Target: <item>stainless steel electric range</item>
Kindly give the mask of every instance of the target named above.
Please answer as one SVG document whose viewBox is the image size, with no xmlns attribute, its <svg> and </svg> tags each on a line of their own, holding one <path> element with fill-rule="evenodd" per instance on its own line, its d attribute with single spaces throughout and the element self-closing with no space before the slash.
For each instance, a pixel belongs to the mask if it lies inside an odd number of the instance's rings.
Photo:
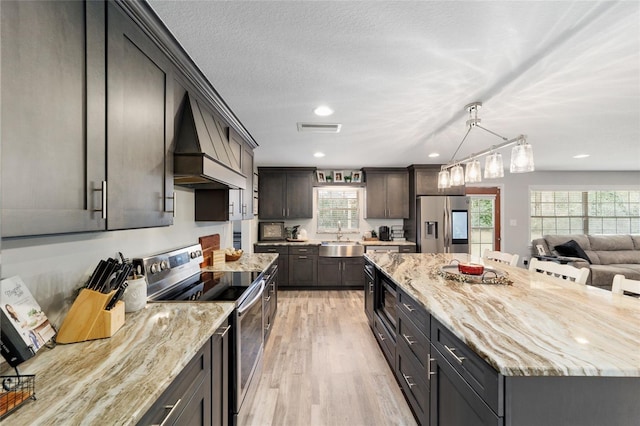
<svg viewBox="0 0 640 426">
<path fill-rule="evenodd" d="M 203 260 L 201 246 L 198 244 L 143 258 L 134 259 L 133 263 L 138 273 L 146 275 L 148 302 L 213 301 L 226 301 L 235 302 L 236 308 L 231 317 L 232 335 L 231 344 L 232 352 L 230 358 L 231 362 L 230 387 L 230 418 L 234 425 L 255 376 L 257 382 L 262 365 L 262 358 L 264 347 L 264 324 L 263 297 L 269 276 L 274 275 L 273 271 L 261 272 L 217 272 L 201 271 L 200 264 Z"/>
</svg>

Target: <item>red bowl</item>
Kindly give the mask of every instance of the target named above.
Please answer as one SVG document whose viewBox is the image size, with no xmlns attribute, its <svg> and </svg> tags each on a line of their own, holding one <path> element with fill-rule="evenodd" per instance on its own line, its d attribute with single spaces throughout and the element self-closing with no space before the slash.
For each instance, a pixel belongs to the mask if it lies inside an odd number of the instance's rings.
<svg viewBox="0 0 640 426">
<path fill-rule="evenodd" d="M 460 273 L 471 275 L 482 275 L 484 271 L 484 266 L 479 264 L 463 263 L 459 263 L 458 265 L 458 269 Z"/>
</svg>

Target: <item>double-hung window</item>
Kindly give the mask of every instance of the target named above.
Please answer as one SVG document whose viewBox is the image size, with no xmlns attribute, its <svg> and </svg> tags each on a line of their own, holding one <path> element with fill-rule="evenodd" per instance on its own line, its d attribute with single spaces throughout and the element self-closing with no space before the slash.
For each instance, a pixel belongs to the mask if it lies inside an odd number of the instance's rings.
<svg viewBox="0 0 640 426">
<path fill-rule="evenodd" d="M 339 228 L 343 232 L 348 233 L 352 232 L 355 233 L 359 232 L 360 203 L 359 188 L 342 188 L 322 187 L 317 190 L 318 196 L 317 233 L 337 233 Z"/>
<path fill-rule="evenodd" d="M 640 234 L 640 191 L 636 190 L 610 191 L 542 191 L 536 190 L 531 192 L 530 202 L 531 210 L 531 239 L 539 238 L 545 235 L 588 234 Z"/>
</svg>

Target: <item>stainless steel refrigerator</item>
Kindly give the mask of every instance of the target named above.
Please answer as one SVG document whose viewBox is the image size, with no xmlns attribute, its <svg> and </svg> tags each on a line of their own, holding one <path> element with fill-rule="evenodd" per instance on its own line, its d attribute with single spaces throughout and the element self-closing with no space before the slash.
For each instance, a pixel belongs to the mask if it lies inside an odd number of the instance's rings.
<svg viewBox="0 0 640 426">
<path fill-rule="evenodd" d="M 416 204 L 417 211 L 416 218 L 417 241 L 419 251 L 423 253 L 469 253 L 470 226 L 469 203 L 469 197 L 463 196 L 420 196 Z"/>
</svg>

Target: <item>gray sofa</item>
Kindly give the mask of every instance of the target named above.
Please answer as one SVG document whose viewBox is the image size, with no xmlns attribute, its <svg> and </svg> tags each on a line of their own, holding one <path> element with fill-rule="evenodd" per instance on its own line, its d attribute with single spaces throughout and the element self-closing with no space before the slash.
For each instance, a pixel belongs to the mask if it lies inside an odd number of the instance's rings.
<svg viewBox="0 0 640 426">
<path fill-rule="evenodd" d="M 640 280 L 640 235 L 548 235 L 532 241 L 532 255 L 538 255 L 537 245 L 541 245 L 549 255 L 560 255 L 554 248 L 573 239 L 584 251 L 591 263 L 581 258 L 571 257 L 571 265 L 578 267 L 586 267 L 591 270 L 586 284 L 601 288 L 611 290 L 613 277 L 617 274 L 621 274 L 630 279 Z"/>
</svg>

